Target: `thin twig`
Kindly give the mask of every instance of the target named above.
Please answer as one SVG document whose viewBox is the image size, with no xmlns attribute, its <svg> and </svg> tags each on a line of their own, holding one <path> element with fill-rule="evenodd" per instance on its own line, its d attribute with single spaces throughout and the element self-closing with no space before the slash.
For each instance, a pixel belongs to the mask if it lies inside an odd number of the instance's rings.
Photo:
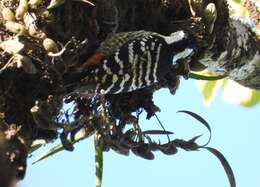
<svg viewBox="0 0 260 187">
<path fill-rule="evenodd" d="M 158 122 L 164 131 L 166 132 L 166 130 L 160 120 L 156 114 L 155 115 L 155 116 Z M 166 134 L 168 140 L 170 143 L 170 138 L 168 134 Z"/>
</svg>

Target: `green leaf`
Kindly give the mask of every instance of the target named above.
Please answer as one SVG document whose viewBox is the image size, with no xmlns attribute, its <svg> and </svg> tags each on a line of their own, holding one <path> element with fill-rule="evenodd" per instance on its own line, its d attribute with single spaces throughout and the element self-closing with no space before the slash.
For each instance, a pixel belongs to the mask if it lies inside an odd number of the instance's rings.
<svg viewBox="0 0 260 187">
<path fill-rule="evenodd" d="M 59 144 L 53 147 L 49 150 L 45 152 L 36 159 L 34 160 L 32 164 L 35 164 L 42 160 L 43 160 L 63 150 L 64 150 L 64 146 L 61 144 Z M 74 145 L 76 143 L 89 137 L 92 134 L 83 133 L 78 136 L 76 136 L 75 140 L 72 142 L 70 142 Z"/>
<path fill-rule="evenodd" d="M 223 99 L 226 103 L 233 104 L 238 104 L 245 107 L 250 107 L 254 106 L 259 103 L 260 99 L 260 92 L 243 86 L 231 80 L 229 80 L 224 84 L 223 95 Z"/>
<path fill-rule="evenodd" d="M 250 98 L 246 100 L 240 102 L 240 104 L 241 106 L 250 107 L 257 105 L 260 101 L 260 92 L 255 90 L 252 90 L 251 93 Z"/>
<path fill-rule="evenodd" d="M 191 116 L 203 124 L 208 130 L 210 134 L 208 141 L 203 145 L 199 147 L 204 147 L 208 145 L 211 140 L 212 134 L 211 128 L 209 124 L 208 125 L 207 121 L 197 114 L 193 112 L 184 110 L 179 111 L 177 112 L 185 113 Z M 201 136 L 197 136 L 193 141 L 194 141 Z"/>
<path fill-rule="evenodd" d="M 62 144 L 58 144 L 60 145 L 57 145 L 51 148 L 51 149 L 44 153 L 38 158 L 31 163 L 33 164 L 38 163 L 38 162 L 47 158 L 53 155 L 58 152 L 62 151 L 64 148 Z"/>
<path fill-rule="evenodd" d="M 142 134 L 145 135 L 169 135 L 174 134 L 174 133 L 170 131 L 158 130 L 148 130 L 146 131 L 142 131 Z"/>
<path fill-rule="evenodd" d="M 227 76 L 206 76 L 201 74 L 193 73 L 189 73 L 189 78 L 199 80 L 214 81 L 222 79 L 226 77 Z"/>
<path fill-rule="evenodd" d="M 221 163 L 227 175 L 230 185 L 230 187 L 236 187 L 236 183 L 233 171 L 232 170 L 232 169 L 227 160 L 222 153 L 221 153 L 217 150 L 213 148 L 209 147 L 205 147 L 205 149 L 206 149 L 217 157 Z"/>
<path fill-rule="evenodd" d="M 95 150 L 95 154 L 96 170 L 96 187 L 101 187 L 102 183 L 103 171 L 103 151 L 99 145 L 98 144 L 96 134 L 94 140 Z"/>
<path fill-rule="evenodd" d="M 230 9 L 229 7 L 230 12 L 230 16 L 231 16 L 236 19 L 241 18 L 241 16 L 245 18 L 249 18 L 249 13 L 246 7 L 244 7 L 242 1 L 240 0 L 229 0 L 228 2 Z"/>
<path fill-rule="evenodd" d="M 239 4 L 240 2 L 241 4 L 241 0 L 233 0 L 234 2 Z"/>
<path fill-rule="evenodd" d="M 225 157 L 221 152 L 214 148 L 202 146 L 197 145 L 195 142 L 200 136 L 197 136 L 188 141 L 188 142 L 183 140 L 177 139 L 173 141 L 174 145 L 177 147 L 179 147 L 187 151 L 196 151 L 200 149 L 205 149 L 207 150 L 215 156 L 216 156 L 221 163 L 221 164 L 225 171 L 229 181 L 230 187 L 236 187 L 236 183 L 234 174 L 230 165 Z"/>
<path fill-rule="evenodd" d="M 223 81 L 221 80 L 219 81 L 200 81 L 198 82 L 198 86 L 203 96 L 204 103 L 207 107 L 208 106 L 212 103 L 215 98 L 218 88 L 222 85 Z"/>
</svg>

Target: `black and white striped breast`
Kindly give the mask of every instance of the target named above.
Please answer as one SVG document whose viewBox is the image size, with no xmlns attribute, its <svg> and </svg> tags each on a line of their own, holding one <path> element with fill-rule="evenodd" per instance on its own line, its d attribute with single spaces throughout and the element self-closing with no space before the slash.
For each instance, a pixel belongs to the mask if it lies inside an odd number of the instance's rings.
<svg viewBox="0 0 260 187">
<path fill-rule="evenodd" d="M 160 36 L 155 35 L 151 35 L 137 40 L 130 41 L 123 46 L 116 50 L 116 52 L 110 56 L 102 60 L 102 61 L 95 69 L 91 71 L 91 75 L 89 76 L 95 83 L 96 87 L 94 92 L 101 92 L 101 89 L 103 94 L 115 94 L 120 93 L 129 92 L 152 85 L 158 81 L 164 73 L 159 72 L 158 70 L 166 72 L 170 71 L 172 56 L 169 46 Z"/>
</svg>

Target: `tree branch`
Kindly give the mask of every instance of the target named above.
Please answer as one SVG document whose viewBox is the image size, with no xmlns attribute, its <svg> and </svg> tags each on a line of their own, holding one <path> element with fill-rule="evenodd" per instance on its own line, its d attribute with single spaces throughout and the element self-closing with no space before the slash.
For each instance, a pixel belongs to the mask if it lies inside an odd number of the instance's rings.
<svg viewBox="0 0 260 187">
<path fill-rule="evenodd" d="M 215 32 L 216 39 L 213 47 L 203 54 L 200 58 L 200 62 L 206 66 L 212 71 L 220 75 L 228 75 L 229 78 L 245 86 L 255 89 L 260 89 L 260 42 L 250 28 L 237 20 L 229 19 L 227 25 L 220 30 Z"/>
</svg>

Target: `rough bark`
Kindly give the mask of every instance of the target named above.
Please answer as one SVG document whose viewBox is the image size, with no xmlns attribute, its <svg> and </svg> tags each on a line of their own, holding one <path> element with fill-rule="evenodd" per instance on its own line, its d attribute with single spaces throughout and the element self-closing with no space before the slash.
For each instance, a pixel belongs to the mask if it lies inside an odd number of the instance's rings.
<svg viewBox="0 0 260 187">
<path fill-rule="evenodd" d="M 207 46 L 205 50 L 201 54 L 198 59 L 198 61 L 206 66 L 209 70 L 214 72 L 219 75 L 223 76 L 227 76 L 231 79 L 247 87 L 255 89 L 260 89 L 259 69 L 260 67 L 260 42 L 259 37 L 252 30 L 252 28 L 238 20 L 236 20 L 222 15 L 220 9 L 226 7 L 221 6 L 220 4 L 216 3 L 217 13 L 218 18 L 214 24 L 214 28 L 213 33 L 208 36 L 209 37 L 208 41 L 212 41 L 212 44 Z M 250 11 L 253 14 L 254 22 L 255 20 L 257 25 L 259 20 L 260 15 L 256 8 L 254 7 L 253 11 Z M 252 5 L 251 0 L 244 2 Z M 222 1 L 218 1 L 219 3 Z"/>
<path fill-rule="evenodd" d="M 216 41 L 212 48 L 201 56 L 200 62 L 207 66 L 209 70 L 214 72 L 219 75 L 225 75 L 229 78 L 245 86 L 255 89 L 260 89 L 260 79 L 259 75 L 260 71 L 260 43 L 256 36 L 249 27 L 243 24 L 237 20 L 229 19 L 227 25 L 223 27 L 221 31 L 216 31 Z"/>
</svg>

